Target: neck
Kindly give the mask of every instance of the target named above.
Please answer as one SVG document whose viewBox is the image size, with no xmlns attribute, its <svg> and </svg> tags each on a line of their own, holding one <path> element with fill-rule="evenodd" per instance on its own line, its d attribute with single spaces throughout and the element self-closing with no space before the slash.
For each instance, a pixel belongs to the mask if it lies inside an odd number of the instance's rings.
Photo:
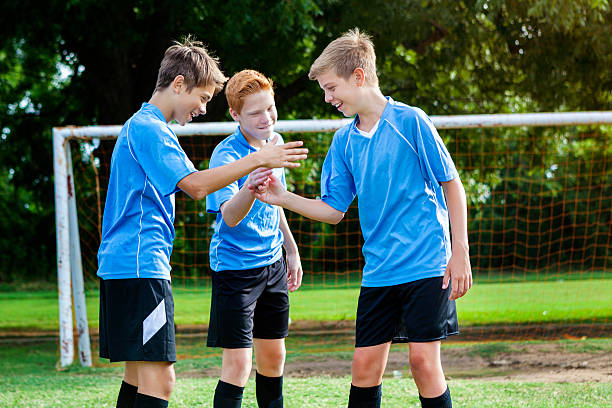
<svg viewBox="0 0 612 408">
<path fill-rule="evenodd" d="M 249 145 L 255 148 L 260 149 L 268 142 L 265 140 L 261 140 L 257 138 L 252 136 L 241 127 L 240 130 L 241 133 L 246 140 Z"/>
<path fill-rule="evenodd" d="M 380 118 L 388 102 L 378 87 L 372 87 L 364 90 L 363 99 L 361 100 L 367 101 L 360 109 L 357 113 L 359 117 L 359 122 L 357 126 L 360 129 L 367 132 L 371 130 L 374 125 Z"/>
<path fill-rule="evenodd" d="M 162 113 L 167 123 L 171 121 L 173 117 L 174 112 L 171 104 L 168 102 L 170 98 L 165 93 L 169 91 L 169 87 L 160 91 L 153 92 L 154 93 L 148 102 L 149 103 L 157 107 Z"/>
</svg>

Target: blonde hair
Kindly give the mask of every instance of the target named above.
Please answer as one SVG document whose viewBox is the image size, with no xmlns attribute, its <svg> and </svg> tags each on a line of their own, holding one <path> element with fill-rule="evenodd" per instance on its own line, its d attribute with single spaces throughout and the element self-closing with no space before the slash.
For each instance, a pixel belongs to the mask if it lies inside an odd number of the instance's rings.
<svg viewBox="0 0 612 408">
<path fill-rule="evenodd" d="M 273 86 L 273 81 L 259 72 L 254 70 L 246 69 L 234 74 L 228 82 L 226 88 L 225 92 L 228 104 L 230 108 L 239 114 L 244 104 L 244 99 L 248 96 L 264 90 L 270 91 L 272 95 L 274 95 Z"/>
<path fill-rule="evenodd" d="M 319 57 L 315 60 L 310 69 L 309 74 L 309 79 L 314 80 L 319 76 L 333 69 L 335 74 L 345 79 L 349 78 L 357 67 L 364 70 L 366 82 L 371 85 L 378 85 L 378 78 L 376 72 L 376 57 L 373 44 L 369 35 L 361 31 L 357 28 L 354 28 L 333 41 L 325 48 Z"/>
<path fill-rule="evenodd" d="M 178 75 L 182 75 L 185 79 L 185 83 L 189 92 L 195 87 L 205 87 L 210 85 L 214 85 L 216 94 L 220 92 L 228 78 L 223 74 L 219 67 L 219 60 L 208 53 L 202 42 L 196 40 L 190 35 L 184 38 L 182 42 L 175 41 L 174 45 L 170 46 L 166 51 L 160 65 L 155 91 L 162 90 L 171 84 Z"/>
</svg>

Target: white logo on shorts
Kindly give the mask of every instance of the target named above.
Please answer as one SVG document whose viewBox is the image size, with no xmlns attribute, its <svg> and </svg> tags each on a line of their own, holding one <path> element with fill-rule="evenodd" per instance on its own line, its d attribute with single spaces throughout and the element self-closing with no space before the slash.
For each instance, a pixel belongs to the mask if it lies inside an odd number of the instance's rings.
<svg viewBox="0 0 612 408">
<path fill-rule="evenodd" d="M 167 322 L 165 306 L 165 300 L 162 300 L 159 304 L 146 318 L 143 323 L 143 345 L 147 343 L 164 325 Z"/>
</svg>

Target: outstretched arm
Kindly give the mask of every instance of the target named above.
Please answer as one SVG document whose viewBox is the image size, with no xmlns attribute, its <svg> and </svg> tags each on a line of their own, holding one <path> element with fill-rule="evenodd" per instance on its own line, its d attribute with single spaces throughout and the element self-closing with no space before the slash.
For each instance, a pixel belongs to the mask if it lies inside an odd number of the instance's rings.
<svg viewBox="0 0 612 408">
<path fill-rule="evenodd" d="M 448 207 L 452 236 L 452 253 L 446 269 L 443 281 L 443 289 L 447 289 L 450 279 L 451 283 L 451 289 L 450 300 L 461 298 L 472 287 L 472 275 L 469 254 L 469 250 L 467 228 L 467 209 L 465 191 L 459 178 L 458 177 L 450 181 L 442 183 Z"/>
<path fill-rule="evenodd" d="M 253 187 L 250 189 L 257 199 L 273 205 L 278 205 L 311 219 L 332 224 L 336 224 L 340 222 L 344 216 L 344 212 L 339 211 L 320 200 L 308 199 L 287 191 L 282 185 L 278 179 L 272 175 L 267 182 L 257 188 Z"/>
<path fill-rule="evenodd" d="M 283 246 L 284 246 L 286 252 L 287 270 L 287 280 L 289 293 L 298 289 L 301 285 L 303 273 L 301 262 L 297 245 L 291 232 L 284 212 L 283 207 L 278 208 L 280 219 L 280 223 L 279 227 L 283 234 L 284 240 Z"/>
<path fill-rule="evenodd" d="M 192 173 L 180 180 L 176 185 L 194 199 L 198 200 L 203 198 L 207 195 L 224 187 L 260 167 L 274 168 L 283 167 L 291 168 L 301 166 L 297 161 L 306 159 L 308 150 L 304 148 L 299 148 L 304 143 L 300 141 L 292 142 L 281 145 L 275 145 L 278 138 L 276 134 L 262 149 L 233 162 L 225 165 Z"/>
<path fill-rule="evenodd" d="M 261 184 L 272 174 L 272 170 L 264 168 L 259 168 L 251 173 L 242 187 L 232 198 L 222 204 L 220 208 L 224 222 L 230 227 L 234 227 L 240 223 L 252 208 L 255 198 L 250 192 L 248 186 L 251 185 L 256 186 Z"/>
</svg>

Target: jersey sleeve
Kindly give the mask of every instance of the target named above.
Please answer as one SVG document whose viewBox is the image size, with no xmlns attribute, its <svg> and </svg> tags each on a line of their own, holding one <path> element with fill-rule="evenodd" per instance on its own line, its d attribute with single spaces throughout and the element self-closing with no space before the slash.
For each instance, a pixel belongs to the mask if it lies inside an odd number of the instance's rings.
<svg viewBox="0 0 612 408">
<path fill-rule="evenodd" d="M 233 197 L 240 189 L 238 180 L 206 196 L 206 208 L 208 213 L 219 213 L 221 205 Z M 240 159 L 239 154 L 228 145 L 218 145 L 213 152 L 209 164 L 209 168 L 216 168 L 230 163 Z"/>
<path fill-rule="evenodd" d="M 438 184 L 452 180 L 459 176 L 454 163 L 447 149 L 429 117 L 424 112 L 419 111 L 416 117 L 416 133 L 415 137 L 419 152 L 419 159 L 422 172 L 430 181 Z"/>
<path fill-rule="evenodd" d="M 354 199 L 356 194 L 356 188 L 353 176 L 346 162 L 345 147 L 337 133 L 336 133 L 323 164 L 321 172 L 321 200 L 335 209 L 342 212 L 346 212 Z"/>
<path fill-rule="evenodd" d="M 178 138 L 169 130 L 153 125 L 148 126 L 140 125 L 128 130 L 127 135 L 130 150 L 152 184 L 162 195 L 167 196 L 178 191 L 177 183 L 186 176 L 197 171 L 178 142 Z"/>
</svg>

